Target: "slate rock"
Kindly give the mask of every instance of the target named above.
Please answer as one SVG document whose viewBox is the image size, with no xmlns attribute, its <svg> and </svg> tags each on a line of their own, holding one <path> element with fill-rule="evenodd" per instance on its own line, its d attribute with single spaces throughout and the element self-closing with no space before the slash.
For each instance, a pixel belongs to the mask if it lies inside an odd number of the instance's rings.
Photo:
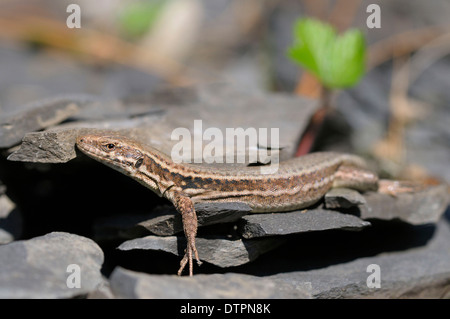
<svg viewBox="0 0 450 319">
<path fill-rule="evenodd" d="M 94 226 L 95 234 L 97 240 L 105 239 L 124 238 L 130 239 L 144 236 L 150 233 L 160 236 L 169 236 L 183 231 L 181 216 L 173 206 L 166 205 L 157 207 L 148 214 L 127 214 L 105 217 L 98 220 Z M 234 222 L 250 212 L 251 208 L 247 204 L 238 202 L 213 203 L 205 202 L 195 204 L 195 209 L 197 214 L 198 226 L 200 227 L 222 223 L 227 223 Z"/>
<path fill-rule="evenodd" d="M 396 196 L 373 192 L 369 192 L 364 195 L 367 205 L 360 205 L 360 218 L 365 219 L 396 220 L 400 220 L 414 225 L 418 225 L 430 223 L 436 223 L 445 211 L 449 202 L 448 186 L 444 184 L 436 186 L 431 186 L 421 191 L 417 191 L 410 193 L 397 194 Z"/>
<path fill-rule="evenodd" d="M 195 204 L 195 208 L 199 226 L 206 226 L 221 223 L 225 223 L 237 221 L 239 219 L 243 216 L 251 212 L 251 208 L 247 204 L 238 202 L 215 203 L 204 202 Z M 139 223 L 138 225 L 146 229 L 155 235 L 164 236 L 172 235 L 183 231 L 181 216 L 174 207 L 166 207 L 159 211 L 155 217 Z"/>
<path fill-rule="evenodd" d="M 450 226 L 446 218 L 442 218 L 437 224 L 432 238 L 424 245 L 401 251 L 385 252 L 375 256 L 360 258 L 349 262 L 336 264 L 323 268 L 304 271 L 297 271 L 272 275 L 267 278 L 281 280 L 294 285 L 299 282 L 310 283 L 312 288 L 311 292 L 313 298 L 444 298 L 450 298 L 450 244 Z M 379 266 L 381 282 L 379 288 L 369 288 L 367 284 L 368 277 L 373 274 L 374 270 L 367 271 L 370 264 Z"/>
<path fill-rule="evenodd" d="M 5 194 L 1 194 L 0 190 L 0 244 L 5 244 L 17 239 L 21 236 L 22 232 L 22 216 L 20 211 L 16 207 L 16 206 Z"/>
<path fill-rule="evenodd" d="M 224 298 L 229 299 L 242 299 L 246 298 L 257 299 L 290 298 L 310 298 L 310 286 L 300 284 L 295 287 L 282 281 L 241 274 L 227 273 L 228 274 L 196 275 L 193 277 L 181 277 L 170 275 L 152 275 L 131 271 L 117 266 L 110 277 L 110 282 L 112 293 L 119 298 L 184 299 Z"/>
<path fill-rule="evenodd" d="M 280 235 L 286 235 L 314 231 L 319 231 L 335 229 L 352 230 L 360 230 L 370 225 L 370 223 L 362 220 L 356 216 L 323 209 L 313 209 L 283 213 L 252 214 L 243 217 L 240 226 L 240 233 L 245 238 L 253 238 Z"/>
<path fill-rule="evenodd" d="M 270 151 L 279 155 L 281 160 L 291 158 L 295 152 L 295 147 L 298 137 L 307 125 L 309 119 L 318 107 L 317 101 L 285 94 L 250 94 L 236 88 L 223 85 L 207 85 L 189 88 L 183 91 L 186 95 L 187 103 L 181 103 L 182 107 L 173 104 L 170 98 L 163 99 L 161 104 L 160 94 L 156 91 L 147 101 L 147 111 L 141 108 L 141 112 L 131 116 L 124 111 L 125 118 L 105 118 L 101 121 L 97 115 L 92 115 L 93 123 L 86 116 L 76 121 L 51 127 L 51 131 L 57 131 L 61 133 L 54 135 L 49 135 L 44 132 L 36 132 L 26 137 L 26 142 L 21 145 L 20 149 L 10 155 L 9 159 L 34 162 L 59 163 L 74 158 L 74 148 L 57 146 L 76 142 L 73 138 L 68 139 L 67 135 L 74 134 L 61 132 L 65 130 L 74 130 L 83 128 L 100 129 L 107 131 L 115 130 L 121 134 L 157 148 L 163 153 L 171 154 L 172 147 L 180 141 L 171 137 L 173 130 L 177 128 L 185 128 L 189 130 L 192 138 L 202 140 L 202 147 L 209 145 L 210 141 L 203 142 L 203 131 L 209 128 L 216 128 L 225 134 L 227 128 L 268 128 L 268 141 L 260 141 L 257 153 L 266 152 L 267 147 L 272 147 L 270 129 L 279 128 L 279 143 L 278 148 L 274 148 Z M 136 102 L 126 100 L 122 101 L 123 110 L 135 106 Z M 202 120 L 202 130 L 198 130 L 195 126 L 194 120 Z M 247 144 L 243 154 L 256 147 Z M 47 152 L 51 155 L 34 156 L 37 150 L 42 153 Z M 175 100 L 179 99 L 180 90 L 174 90 Z M 194 155 L 186 148 L 186 152 L 193 161 Z M 108 109 L 104 102 L 98 106 Z M 221 147 L 225 146 L 222 141 L 217 141 Z M 242 116 L 244 111 L 252 116 Z M 164 110 L 160 114 L 154 110 Z M 58 152 L 57 157 L 50 154 Z M 153 101 L 160 104 L 154 105 Z M 277 108 L 272 107 L 277 104 Z"/>
<path fill-rule="evenodd" d="M 329 209 L 344 208 L 348 208 L 360 205 L 366 204 L 366 200 L 362 194 L 355 190 L 344 188 L 333 188 L 325 194 L 324 199 L 325 207 Z"/>
<path fill-rule="evenodd" d="M 376 192 L 367 192 L 363 194 L 351 189 L 341 188 L 331 189 L 324 197 L 324 201 L 326 209 L 344 209 L 355 208 L 360 218 L 366 220 L 370 219 L 387 220 L 399 220 L 414 225 L 418 225 L 437 222 L 444 212 L 449 202 L 448 186 L 444 184 L 433 186 L 427 186 L 424 188 L 418 188 L 411 192 L 400 193 L 393 195 Z"/>
<path fill-rule="evenodd" d="M 0 246 L 0 298 L 69 298 L 84 295 L 92 291 L 103 281 L 100 271 L 103 261 L 103 252 L 96 243 L 87 238 L 72 234 L 60 232 L 53 232 L 42 236 L 33 238 L 29 240 L 17 241 Z M 68 266 L 73 264 L 78 265 L 80 269 L 80 288 L 68 288 L 67 281 L 73 283 L 68 276 L 75 274 L 76 270 L 71 270 Z"/>
<path fill-rule="evenodd" d="M 63 124 L 42 132 L 32 132 L 25 134 L 19 147 L 12 153 L 8 156 L 8 160 L 15 161 L 46 163 L 65 163 L 77 156 L 76 147 L 75 145 L 77 136 L 84 134 L 90 134 L 100 132 L 106 134 L 119 134 L 135 138 L 138 131 L 135 127 L 138 125 L 152 125 L 158 115 L 150 115 L 132 119 L 127 118 L 123 119 L 112 119 L 108 121 L 94 122 L 78 122 Z"/>
<path fill-rule="evenodd" d="M 29 132 L 41 130 L 55 125 L 78 113 L 83 106 L 96 100 L 93 96 L 82 94 L 72 95 L 58 96 L 34 102 L 18 108 L 18 111 L 11 113 L 2 113 L 0 116 L 0 148 L 7 148 L 19 143 L 25 134 Z"/>
<path fill-rule="evenodd" d="M 110 287 L 110 283 L 108 279 L 104 278 L 102 282 L 92 291 L 88 293 L 87 298 L 90 299 L 111 299 L 115 298 L 115 297 L 112 292 Z"/>
<path fill-rule="evenodd" d="M 449 298 L 450 266 L 450 226 L 447 219 L 443 218 L 436 224 L 436 228 L 430 239 L 424 244 L 409 249 L 386 252 L 372 256 L 356 258 L 346 262 L 335 263 L 328 266 L 308 270 L 284 272 L 262 277 L 249 275 L 233 274 L 196 275 L 192 278 L 169 275 L 150 275 L 131 271 L 118 267 L 113 272 L 110 278 L 111 289 L 114 296 L 121 298 L 315 298 L 322 299 L 345 298 Z M 373 270 L 368 271 L 368 265 L 379 266 L 381 278 L 380 288 L 369 288 L 367 284 L 368 278 L 373 274 Z"/>
<path fill-rule="evenodd" d="M 76 157 L 76 152 L 74 145 L 78 132 L 74 130 L 65 130 L 63 131 L 51 131 L 27 133 L 23 138 L 20 147 L 8 156 L 8 160 L 16 161 L 47 163 L 64 163 Z"/>
<path fill-rule="evenodd" d="M 200 259 L 217 266 L 224 268 L 242 265 L 254 260 L 262 254 L 277 247 L 285 241 L 282 239 L 266 239 L 244 240 L 240 239 L 234 240 L 223 238 L 198 238 L 196 240 L 196 244 Z M 153 250 L 169 252 L 176 255 L 180 256 L 184 255 L 184 249 L 186 246 L 186 241 L 184 237 L 167 236 L 169 237 L 147 236 L 146 237 L 129 240 L 121 244 L 117 249 L 125 251 L 135 249 Z"/>
<path fill-rule="evenodd" d="M 106 240 L 114 240 L 119 238 L 126 239 L 130 239 L 148 235 L 148 230 L 139 226 L 139 223 L 144 222 L 151 216 L 153 216 L 153 213 L 147 214 L 133 214 L 121 214 L 103 217 L 96 219 L 93 224 L 94 240 L 98 242 Z"/>
</svg>

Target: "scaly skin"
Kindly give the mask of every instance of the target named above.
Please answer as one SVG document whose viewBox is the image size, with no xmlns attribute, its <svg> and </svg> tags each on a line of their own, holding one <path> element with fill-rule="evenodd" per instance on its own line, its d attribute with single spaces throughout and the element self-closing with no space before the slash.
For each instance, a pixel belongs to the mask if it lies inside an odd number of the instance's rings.
<svg viewBox="0 0 450 319">
<path fill-rule="evenodd" d="M 214 201 L 218 202 L 237 201 L 246 203 L 251 207 L 253 212 L 274 212 L 295 210 L 309 206 L 320 200 L 331 187 L 347 187 L 363 191 L 368 190 L 377 190 L 379 180 L 375 174 L 367 170 L 363 159 L 353 155 L 327 152 L 310 154 L 279 163 L 279 169 L 273 174 L 261 174 L 260 167 L 232 168 L 220 168 L 180 163 L 175 163 L 167 156 L 155 149 L 122 136 L 114 135 L 91 134 L 78 137 L 77 145 L 80 150 L 89 156 L 129 176 L 149 188 L 157 194 L 170 200 L 182 215 L 183 227 L 188 244 L 178 272 L 179 276 L 189 262 L 189 274 L 193 276 L 193 257 L 200 263 L 195 241 L 198 226 L 194 203 L 202 201 Z"/>
</svg>

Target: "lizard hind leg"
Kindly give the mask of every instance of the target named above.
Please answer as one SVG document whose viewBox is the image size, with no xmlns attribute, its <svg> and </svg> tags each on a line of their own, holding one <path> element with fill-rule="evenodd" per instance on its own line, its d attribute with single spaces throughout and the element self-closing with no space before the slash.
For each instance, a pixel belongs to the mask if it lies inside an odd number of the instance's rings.
<svg viewBox="0 0 450 319">
<path fill-rule="evenodd" d="M 197 232 L 198 223 L 197 222 L 197 218 L 193 202 L 189 197 L 180 194 L 175 196 L 173 202 L 177 210 L 182 216 L 183 227 L 184 231 L 187 241 L 187 246 L 185 250 L 185 254 L 183 258 L 180 263 L 180 267 L 178 271 L 178 275 L 181 275 L 186 265 L 189 264 L 189 275 L 193 277 L 193 260 L 194 256 L 199 266 L 201 262 L 199 258 L 195 239 Z"/>
<path fill-rule="evenodd" d="M 353 166 L 342 165 L 336 172 L 334 178 L 333 187 L 346 187 L 362 191 L 374 190 L 375 192 L 378 188 L 378 176 L 373 172 L 364 168 L 361 168 Z"/>
</svg>

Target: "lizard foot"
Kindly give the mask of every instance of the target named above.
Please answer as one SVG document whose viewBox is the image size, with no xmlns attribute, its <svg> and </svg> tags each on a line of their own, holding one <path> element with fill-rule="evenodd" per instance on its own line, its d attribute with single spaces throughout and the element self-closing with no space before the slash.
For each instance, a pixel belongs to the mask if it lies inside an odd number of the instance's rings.
<svg viewBox="0 0 450 319">
<path fill-rule="evenodd" d="M 397 195 L 404 193 L 413 193 L 425 190 L 427 187 L 427 185 L 419 183 L 407 181 L 385 180 L 379 180 L 379 185 L 378 192 L 390 195 L 397 198 Z"/>
<path fill-rule="evenodd" d="M 195 237 L 194 240 L 188 240 L 188 244 L 186 249 L 185 250 L 185 254 L 183 258 L 180 263 L 180 267 L 178 271 L 178 276 L 182 276 L 181 275 L 188 262 L 189 264 L 189 276 L 193 276 L 193 257 L 194 255 L 198 265 L 200 266 L 202 263 L 199 258 L 195 243 Z"/>
</svg>

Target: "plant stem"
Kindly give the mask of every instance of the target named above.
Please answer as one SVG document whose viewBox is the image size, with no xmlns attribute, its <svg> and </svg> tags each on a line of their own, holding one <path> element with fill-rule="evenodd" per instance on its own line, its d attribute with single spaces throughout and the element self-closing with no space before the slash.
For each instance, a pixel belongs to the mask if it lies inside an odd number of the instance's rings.
<svg viewBox="0 0 450 319">
<path fill-rule="evenodd" d="M 310 152 L 313 146 L 319 132 L 322 127 L 325 116 L 329 113 L 332 108 L 331 101 L 332 94 L 332 90 L 324 87 L 322 87 L 320 99 L 321 101 L 321 106 L 312 117 L 307 127 L 302 136 L 297 149 L 296 153 L 296 157 L 304 155 Z"/>
</svg>

